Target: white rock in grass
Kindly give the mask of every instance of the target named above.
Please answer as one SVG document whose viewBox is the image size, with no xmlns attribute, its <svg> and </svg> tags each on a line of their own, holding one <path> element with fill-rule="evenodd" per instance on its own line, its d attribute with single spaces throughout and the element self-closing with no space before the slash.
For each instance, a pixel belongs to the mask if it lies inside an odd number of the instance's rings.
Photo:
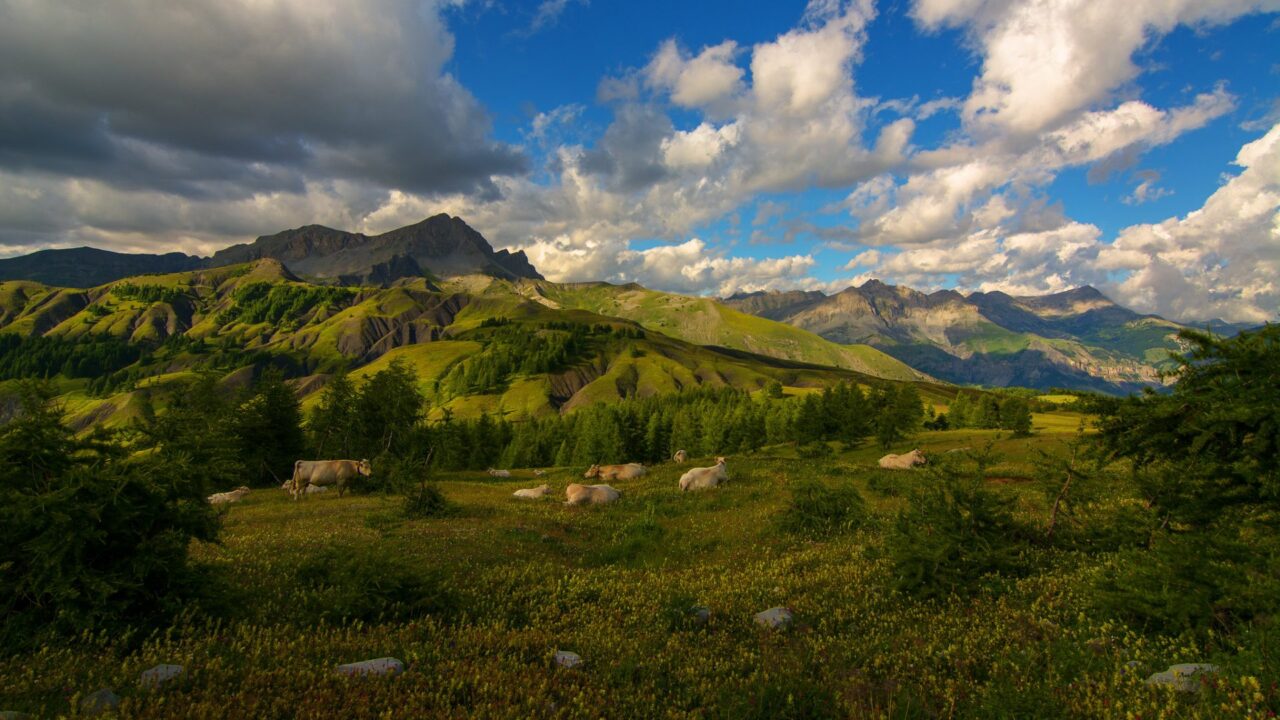
<svg viewBox="0 0 1280 720">
<path fill-rule="evenodd" d="M 80 702 L 80 711 L 82 715 L 93 716 L 108 712 L 117 708 L 122 700 L 109 688 L 103 688 L 82 698 Z"/>
<path fill-rule="evenodd" d="M 400 660 L 393 657 L 385 657 L 340 665 L 336 668 L 339 673 L 351 676 L 374 675 L 397 675 L 404 671 L 404 665 Z"/>
<path fill-rule="evenodd" d="M 139 685 L 144 688 L 153 688 L 177 677 L 183 673 L 184 669 L 182 665 L 168 664 L 160 664 L 142 672 L 139 678 Z"/>
<path fill-rule="evenodd" d="M 779 630 L 785 630 L 790 628 L 793 623 L 794 619 L 792 612 L 788 608 L 782 607 L 776 607 L 758 613 L 754 616 L 754 620 L 757 624 L 770 629 Z"/>
<path fill-rule="evenodd" d="M 569 669 L 575 668 L 583 663 L 582 658 L 575 653 L 567 651 L 556 651 L 554 657 L 554 661 L 557 666 Z"/>
<path fill-rule="evenodd" d="M 1178 691 L 1191 693 L 1198 692 L 1202 686 L 1201 677 L 1218 673 L 1221 669 L 1216 665 L 1205 663 L 1189 663 L 1172 665 L 1165 671 L 1153 674 L 1145 680 L 1147 685 L 1170 687 Z"/>
</svg>

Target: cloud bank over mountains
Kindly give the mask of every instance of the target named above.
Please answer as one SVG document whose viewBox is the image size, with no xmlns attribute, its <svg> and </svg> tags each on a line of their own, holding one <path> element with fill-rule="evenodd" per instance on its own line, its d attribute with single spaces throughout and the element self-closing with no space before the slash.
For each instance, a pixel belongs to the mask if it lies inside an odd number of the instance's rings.
<svg viewBox="0 0 1280 720">
<path fill-rule="evenodd" d="M 461 215 L 499 247 L 520 248 L 550 280 L 633 280 L 662 289 L 701 294 L 790 287 L 835 288 L 874 277 L 915 286 L 1039 293 L 1092 283 L 1133 308 L 1185 319 L 1265 320 L 1280 310 L 1280 125 L 1257 127 L 1230 166 L 1201 169 L 1224 179 L 1198 211 L 1110 233 L 1067 215 L 1049 189 L 1063 173 L 1086 168 L 1103 175 L 1227 117 L 1239 104 L 1228 83 L 1211 82 L 1162 108 L 1132 91 L 1143 71 L 1135 55 L 1178 28 L 1210 31 L 1251 13 L 1280 11 L 1280 0 L 1130 0 L 1120 4 L 1078 0 L 914 0 L 909 13 L 918 33 L 959 32 L 979 68 L 967 96 L 926 100 L 860 94 L 858 80 L 879 11 L 873 0 L 813 0 L 790 30 L 752 45 L 731 37 L 701 48 L 665 38 L 635 67 L 601 73 L 596 97 L 533 114 L 519 144 L 497 141 L 489 111 L 450 72 L 455 40 L 445 22 L 455 1 L 384 0 L 361 5 L 317 0 L 92 3 L 0 0 L 0 237 L 9 255 L 47 246 L 90 244 L 125 250 L 206 252 L 251 236 L 313 222 L 364 232 L 381 232 L 441 211 Z M 816 211 L 835 219 L 819 228 L 777 196 L 808 191 L 842 198 Z M 1128 200 L 1139 204 L 1166 194 L 1159 172 L 1142 170 Z M 601 132 L 583 136 L 583 103 L 607 106 L 612 120 Z M 779 252 L 759 253 L 754 243 L 784 244 L 801 232 L 818 241 Z M 840 276 L 815 275 L 823 251 L 840 253 Z M 944 115 L 956 128 L 940 136 L 920 131 Z M 706 228 L 729 225 L 732 239 Z"/>
</svg>

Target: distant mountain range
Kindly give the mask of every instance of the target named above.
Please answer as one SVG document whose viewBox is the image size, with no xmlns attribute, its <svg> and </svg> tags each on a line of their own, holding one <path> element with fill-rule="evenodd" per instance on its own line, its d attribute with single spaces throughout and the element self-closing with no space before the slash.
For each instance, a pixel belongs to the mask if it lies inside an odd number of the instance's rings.
<svg viewBox="0 0 1280 720">
<path fill-rule="evenodd" d="M 387 285 L 402 278 L 421 277 L 433 278 L 471 274 L 482 274 L 505 279 L 542 279 L 523 252 L 495 251 L 484 237 L 458 218 L 440 214 L 406 227 L 374 236 L 311 225 L 257 238 L 253 243 L 233 245 L 207 259 L 175 252 L 162 255 L 117 253 L 88 247 L 39 251 L 29 255 L 0 260 L 0 280 L 26 280 L 62 287 L 91 287 L 138 275 L 179 272 L 228 266 L 261 259 L 277 259 L 297 276 L 340 284 Z"/>
<path fill-rule="evenodd" d="M 845 370 L 889 379 L 997 386 L 1056 387 L 1121 392 L 1160 384 L 1181 348 L 1177 336 L 1182 324 L 1124 309 L 1090 286 L 1044 296 L 1012 296 L 999 292 L 963 294 L 949 289 L 928 294 L 874 281 L 833 294 L 798 291 L 738 294 L 722 300 L 662 293 L 631 284 L 546 282 L 522 252 L 495 251 L 484 237 L 458 218 L 443 214 L 374 237 L 311 224 L 229 247 L 206 259 L 177 253 L 158 255 L 116 253 L 92 248 L 49 250 L 0 261 L 0 281 L 26 281 L 40 286 L 6 283 L 8 307 L 0 307 L 0 332 L 69 335 L 105 328 L 134 340 L 197 329 L 212 321 L 185 304 L 125 308 L 146 313 L 103 325 L 103 317 L 115 317 L 116 305 L 101 303 L 104 287 L 128 278 L 170 273 L 179 287 L 190 287 L 205 272 L 232 267 L 276 268 L 269 282 L 297 285 L 319 284 L 370 288 L 415 287 L 429 293 L 449 291 L 469 297 L 482 295 L 554 315 L 579 313 L 636 323 L 649 331 L 724 354 L 762 358 Z M 382 322 L 342 347 L 358 349 L 366 362 L 374 359 L 364 341 L 385 351 L 426 337 L 437 338 L 448 331 Z M 1232 334 L 1244 328 L 1215 322 L 1214 330 Z M 93 314 L 68 326 L 66 321 L 91 307 Z M 190 290 L 200 306 L 216 299 Z M 91 288 L 74 293 L 56 288 Z M 217 303 L 233 302 L 218 294 Z"/>
<path fill-rule="evenodd" d="M 1088 286 L 1044 296 L 1013 296 L 1000 292 L 963 294 L 949 289 L 928 294 L 874 280 L 832 295 L 816 292 L 781 292 L 737 294 L 723 301 L 738 310 L 803 328 L 838 343 L 866 343 L 929 375 L 954 383 L 998 386 L 1057 387 L 1122 392 L 1162 383 L 1161 371 L 1173 367 L 1172 355 L 1183 350 L 1176 336 L 1184 326 L 1154 315 L 1142 315 L 1117 305 L 1096 289 Z M 1232 326 L 1218 330 L 1238 331 Z"/>
</svg>

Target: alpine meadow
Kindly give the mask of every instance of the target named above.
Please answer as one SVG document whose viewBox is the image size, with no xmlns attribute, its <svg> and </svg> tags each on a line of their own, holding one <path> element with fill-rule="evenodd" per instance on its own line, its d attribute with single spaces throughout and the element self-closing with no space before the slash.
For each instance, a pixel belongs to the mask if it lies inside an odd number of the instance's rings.
<svg viewBox="0 0 1280 720">
<path fill-rule="evenodd" d="M 1279 5 L 1272 0 L 1097 2 L 1090 0 L 815 0 L 764 4 L 458 0 L 0 1 L 0 719 L 63 718 L 1122 718 L 1126 720 L 1272 718 L 1280 712 L 1280 188 Z"/>
</svg>

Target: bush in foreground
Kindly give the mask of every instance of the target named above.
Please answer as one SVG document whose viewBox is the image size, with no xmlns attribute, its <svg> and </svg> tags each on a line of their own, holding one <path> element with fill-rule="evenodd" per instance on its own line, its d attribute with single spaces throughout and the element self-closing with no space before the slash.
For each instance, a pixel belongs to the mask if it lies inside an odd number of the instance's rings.
<svg viewBox="0 0 1280 720">
<path fill-rule="evenodd" d="M 298 567 L 298 577 L 304 589 L 304 603 L 307 607 L 306 617 L 319 618 L 336 623 L 355 621 L 370 622 L 404 621 L 427 614 L 446 612 L 453 604 L 452 596 L 441 576 L 379 551 L 377 547 L 346 547 L 332 546 L 310 557 Z"/>
<path fill-rule="evenodd" d="M 190 540 L 216 540 L 219 517 L 205 500 L 199 471 L 179 458 L 150 455 L 130 457 L 112 441 L 79 440 L 63 423 L 61 409 L 53 405 L 47 388 L 32 384 L 22 388 L 19 416 L 0 429 L 0 618 L 0 647 L 15 647 L 48 634 L 72 635 L 123 624 L 150 623 L 172 615 L 200 591 L 203 577 L 188 559 Z"/>
<path fill-rule="evenodd" d="M 865 500 L 854 487 L 831 487 L 815 481 L 796 483 L 791 490 L 791 497 L 778 519 L 779 526 L 786 532 L 818 540 L 838 533 L 852 531 L 865 523 L 868 515 Z"/>
<path fill-rule="evenodd" d="M 886 538 L 886 550 L 894 570 L 897 589 L 921 598 L 939 597 L 975 590 L 989 575 L 1015 573 L 1021 569 L 1021 556 L 1026 546 L 1024 530 L 1015 521 L 1011 512 L 1012 500 L 1001 496 L 984 486 L 983 476 L 984 462 L 971 472 L 944 467 L 931 473 L 929 480 L 913 496 L 907 508 L 898 514 Z"/>
</svg>

